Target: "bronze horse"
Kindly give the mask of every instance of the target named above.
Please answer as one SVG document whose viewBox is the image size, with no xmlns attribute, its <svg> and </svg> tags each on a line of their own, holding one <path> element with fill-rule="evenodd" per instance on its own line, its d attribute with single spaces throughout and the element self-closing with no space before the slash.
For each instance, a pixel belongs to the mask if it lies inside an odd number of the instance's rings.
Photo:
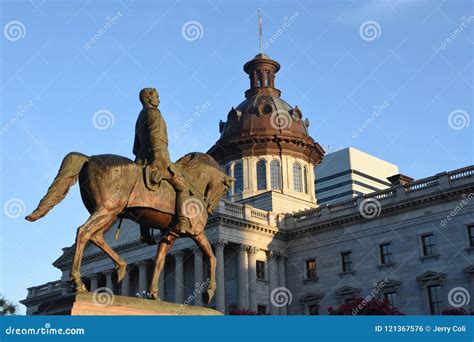
<svg viewBox="0 0 474 342">
<path fill-rule="evenodd" d="M 35 221 L 44 216 L 67 195 L 69 188 L 79 179 L 81 196 L 84 204 L 91 215 L 86 222 L 77 229 L 74 258 L 70 276 L 76 287 L 76 292 L 88 292 L 81 278 L 80 268 L 84 250 L 89 240 L 106 253 L 116 264 L 118 284 L 125 277 L 127 264 L 104 240 L 104 233 L 109 230 L 118 218 L 127 218 L 139 224 L 160 230 L 164 237 L 159 244 L 155 260 L 155 268 L 150 287 L 150 294 L 153 299 L 160 299 L 158 292 L 158 280 L 163 269 L 166 255 L 173 245 L 178 237 L 190 237 L 210 259 L 210 280 L 207 290 L 203 295 L 204 302 L 209 303 L 213 297 L 216 289 L 215 275 L 216 260 L 209 242 L 204 232 L 208 216 L 217 205 L 220 198 L 227 191 L 232 178 L 226 175 L 215 160 L 205 153 L 190 153 L 178 160 L 175 164 L 182 169 L 191 187 L 192 197 L 188 207 L 195 234 L 183 236 L 169 231 L 176 222 L 175 209 L 175 193 L 173 188 L 167 181 L 162 181 L 160 188 L 156 191 L 151 191 L 146 188 L 143 179 L 144 169 L 129 159 L 121 156 L 113 155 L 97 155 L 91 157 L 75 152 L 66 155 L 55 179 L 36 209 L 25 218 L 29 221 Z"/>
</svg>

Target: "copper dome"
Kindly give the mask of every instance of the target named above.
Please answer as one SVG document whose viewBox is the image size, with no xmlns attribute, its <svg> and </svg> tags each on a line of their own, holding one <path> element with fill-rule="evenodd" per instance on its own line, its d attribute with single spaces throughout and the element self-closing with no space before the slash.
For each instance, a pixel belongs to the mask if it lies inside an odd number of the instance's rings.
<svg viewBox="0 0 474 342">
<path fill-rule="evenodd" d="M 227 116 L 227 120 L 219 122 L 220 138 L 212 148 L 208 151 L 219 163 L 223 164 L 230 160 L 242 158 L 242 156 L 272 154 L 289 154 L 317 165 L 321 160 L 325 150 L 308 135 L 309 120 L 303 119 L 301 110 L 296 106 L 294 108 L 280 97 L 281 91 L 275 88 L 275 75 L 280 68 L 280 64 L 264 54 L 259 54 L 244 65 L 244 71 L 249 74 L 250 82 L 250 89 L 245 92 L 246 99 L 235 108 L 231 109 Z"/>
</svg>

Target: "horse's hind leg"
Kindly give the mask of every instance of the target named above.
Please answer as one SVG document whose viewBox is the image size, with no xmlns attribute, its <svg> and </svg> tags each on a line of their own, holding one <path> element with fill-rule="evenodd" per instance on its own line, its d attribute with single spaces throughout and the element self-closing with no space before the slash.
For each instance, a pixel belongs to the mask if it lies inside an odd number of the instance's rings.
<svg viewBox="0 0 474 342">
<path fill-rule="evenodd" d="M 102 212 L 98 211 L 92 214 L 84 224 L 78 228 L 76 237 L 75 250 L 71 272 L 71 278 L 74 282 L 76 286 L 76 292 L 87 292 L 87 290 L 81 279 L 81 275 L 80 270 L 83 253 L 87 243 L 93 234 L 101 230 L 106 229 L 111 226 L 117 217 L 115 213 L 110 213 L 109 211 L 103 210 Z"/>
<path fill-rule="evenodd" d="M 202 233 L 196 236 L 193 236 L 193 239 L 199 247 L 203 253 L 209 257 L 210 267 L 210 275 L 209 284 L 206 292 L 202 295 L 204 303 L 208 304 L 210 303 L 215 293 L 216 289 L 216 282 L 215 278 L 216 270 L 216 258 L 212 250 L 212 248 L 207 238 L 204 233 Z"/>
<path fill-rule="evenodd" d="M 104 239 L 103 235 L 109 228 L 102 230 L 100 230 L 91 236 L 91 240 L 95 245 L 101 249 L 112 259 L 116 266 L 117 272 L 117 284 L 119 284 L 123 279 L 126 273 L 127 264 L 107 243 Z"/>
</svg>

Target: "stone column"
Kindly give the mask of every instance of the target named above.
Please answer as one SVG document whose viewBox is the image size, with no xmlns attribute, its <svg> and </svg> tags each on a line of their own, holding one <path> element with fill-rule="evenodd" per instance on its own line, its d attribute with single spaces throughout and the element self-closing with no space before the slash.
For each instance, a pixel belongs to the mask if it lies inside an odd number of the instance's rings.
<svg viewBox="0 0 474 342">
<path fill-rule="evenodd" d="M 276 260 L 276 253 L 272 251 L 268 251 L 266 252 L 267 256 L 267 260 L 269 272 L 269 294 L 270 298 L 269 302 L 270 306 L 270 314 L 273 315 L 279 315 L 279 308 L 271 304 L 274 300 L 271 295 L 272 291 L 277 287 L 278 287 L 278 270 Z"/>
<path fill-rule="evenodd" d="M 257 284 L 256 261 L 256 256 L 259 250 L 258 248 L 254 247 L 248 247 L 248 275 L 249 297 L 249 309 L 256 312 L 258 308 L 257 307 Z"/>
<path fill-rule="evenodd" d="M 112 276 L 115 270 L 114 269 L 110 269 L 103 272 L 105 274 L 106 278 L 106 287 L 113 291 L 114 287 L 113 288 Z"/>
<path fill-rule="evenodd" d="M 194 304 L 198 306 L 203 306 L 202 297 L 202 293 L 197 289 L 201 288 L 203 281 L 203 261 L 202 256 L 203 258 L 202 252 L 199 247 L 198 247 L 193 250 L 194 258 L 194 272 L 195 292 L 196 296 L 194 300 Z"/>
<path fill-rule="evenodd" d="M 283 287 L 286 288 L 286 280 L 285 265 L 286 257 L 283 253 L 278 256 L 278 269 L 279 287 Z M 280 308 L 280 315 L 287 315 L 287 306 L 284 306 Z"/>
<path fill-rule="evenodd" d="M 127 268 L 125 275 L 121 283 L 121 295 L 124 296 L 129 296 L 130 294 L 130 286 L 129 288 L 130 283 L 129 268 Z"/>
<path fill-rule="evenodd" d="M 238 256 L 238 281 L 239 305 L 239 309 L 248 309 L 248 269 L 247 246 L 243 245 L 237 246 Z"/>
<path fill-rule="evenodd" d="M 175 262 L 175 303 L 183 304 L 184 300 L 184 273 L 183 268 L 184 252 L 180 250 L 181 251 L 176 251 L 173 255 Z"/>
<path fill-rule="evenodd" d="M 141 298 L 143 295 L 143 290 L 146 293 L 148 285 L 147 282 L 147 270 L 148 262 L 147 260 L 143 260 L 137 263 L 137 264 L 139 271 L 138 291 Z"/>
<path fill-rule="evenodd" d="M 98 287 L 98 282 L 99 274 L 95 273 L 88 276 L 90 280 L 90 290 L 91 292 L 95 291 Z"/>
<path fill-rule="evenodd" d="M 225 301 L 225 278 L 224 267 L 225 269 L 224 250 L 225 246 L 227 243 L 227 241 L 218 239 L 215 244 L 216 260 L 217 258 L 216 275 L 217 288 L 216 297 L 216 310 L 221 311 L 219 312 L 225 313 L 226 304 Z"/>
</svg>

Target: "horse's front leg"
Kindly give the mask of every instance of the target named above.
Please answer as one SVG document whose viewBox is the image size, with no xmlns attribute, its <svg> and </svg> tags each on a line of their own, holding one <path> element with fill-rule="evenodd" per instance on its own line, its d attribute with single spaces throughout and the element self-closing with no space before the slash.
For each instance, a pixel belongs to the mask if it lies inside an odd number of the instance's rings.
<svg viewBox="0 0 474 342">
<path fill-rule="evenodd" d="M 212 249 L 211 245 L 208 240 L 204 233 L 202 233 L 192 238 L 200 248 L 203 253 L 209 257 L 210 269 L 210 275 L 209 284 L 206 292 L 202 295 L 204 303 L 209 304 L 214 296 L 217 287 L 215 278 L 216 276 L 216 259 Z"/>
<path fill-rule="evenodd" d="M 153 275 L 150 286 L 150 297 L 153 299 L 160 300 L 158 292 L 158 282 L 164 266 L 167 254 L 174 244 L 177 237 L 168 234 L 164 236 L 161 240 L 157 249 L 157 253 L 155 259 L 155 267 Z"/>
</svg>

